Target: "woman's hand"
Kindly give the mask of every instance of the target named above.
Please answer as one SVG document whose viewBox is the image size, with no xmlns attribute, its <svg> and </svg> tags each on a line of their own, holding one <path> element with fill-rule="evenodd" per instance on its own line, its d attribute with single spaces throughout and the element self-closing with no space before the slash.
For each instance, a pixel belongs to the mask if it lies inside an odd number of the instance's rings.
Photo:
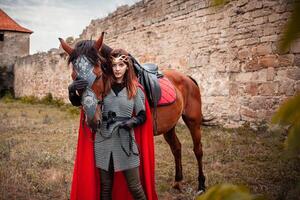
<svg viewBox="0 0 300 200">
<path fill-rule="evenodd" d="M 138 123 L 138 121 L 136 117 L 132 117 L 132 118 L 126 121 L 122 122 L 119 126 L 121 128 L 126 129 L 124 130 L 129 130 L 135 127 L 136 127 L 136 126 Z"/>
<path fill-rule="evenodd" d="M 85 90 L 88 85 L 88 81 L 81 79 L 77 80 L 74 80 L 68 87 L 69 92 L 77 93 L 76 92 L 76 90 L 79 94 L 81 93 Z"/>
</svg>

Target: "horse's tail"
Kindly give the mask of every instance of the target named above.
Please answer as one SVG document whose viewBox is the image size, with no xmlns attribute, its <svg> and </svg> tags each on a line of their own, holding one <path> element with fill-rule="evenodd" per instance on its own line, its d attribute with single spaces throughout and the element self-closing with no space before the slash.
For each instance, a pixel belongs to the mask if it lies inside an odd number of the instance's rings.
<svg viewBox="0 0 300 200">
<path fill-rule="evenodd" d="M 218 126 L 215 124 L 209 122 L 212 122 L 215 118 L 216 120 L 216 117 L 212 117 L 207 119 L 205 118 L 204 117 L 202 113 L 201 111 L 201 113 L 202 117 L 200 118 L 202 119 L 201 124 L 204 126 Z M 190 76 L 188 75 L 189 78 L 195 83 L 198 88 L 199 88 L 199 86 L 196 80 Z"/>
</svg>

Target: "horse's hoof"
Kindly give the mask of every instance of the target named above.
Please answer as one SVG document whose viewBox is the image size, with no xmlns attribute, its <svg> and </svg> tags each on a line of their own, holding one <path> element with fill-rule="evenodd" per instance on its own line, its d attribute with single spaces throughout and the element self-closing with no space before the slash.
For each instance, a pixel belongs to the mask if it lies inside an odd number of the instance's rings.
<svg viewBox="0 0 300 200">
<path fill-rule="evenodd" d="M 198 196 L 202 195 L 205 191 L 203 190 L 199 190 L 196 194 L 196 196 Z"/>
<path fill-rule="evenodd" d="M 182 189 L 182 186 L 181 181 L 179 182 L 180 181 L 176 181 L 175 183 L 174 181 L 173 188 L 179 190 L 181 193 Z"/>
</svg>

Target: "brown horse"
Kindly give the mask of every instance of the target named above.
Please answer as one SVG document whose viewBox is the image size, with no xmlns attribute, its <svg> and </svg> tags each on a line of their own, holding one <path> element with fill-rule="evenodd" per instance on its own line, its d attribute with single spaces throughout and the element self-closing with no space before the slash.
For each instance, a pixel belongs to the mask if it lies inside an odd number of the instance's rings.
<svg viewBox="0 0 300 200">
<path fill-rule="evenodd" d="M 202 161 L 203 153 L 201 141 L 201 124 L 203 121 L 201 103 L 201 97 L 199 88 L 195 80 L 185 75 L 174 70 L 164 71 L 164 76 L 170 80 L 176 89 L 177 98 L 174 104 L 163 106 L 157 108 L 157 135 L 162 134 L 169 145 L 175 159 L 176 172 L 174 188 L 180 188 L 180 183 L 183 179 L 181 157 L 181 144 L 177 136 L 176 137 L 175 127 L 180 117 L 182 117 L 190 132 L 193 142 L 193 150 L 198 163 L 198 193 L 202 193 L 205 189 L 205 177 L 203 172 Z M 99 99 L 102 100 L 104 91 L 107 74 L 105 74 L 105 66 L 103 62 L 95 65 L 93 71 L 97 77 L 91 88 Z M 111 49 L 103 43 L 103 33 L 91 48 L 95 48 L 99 51 L 101 56 L 107 59 Z M 63 49 L 70 55 L 74 57 L 78 53 L 77 49 L 78 47 L 77 43 L 74 49 L 68 45 L 65 41 L 60 38 L 60 41 Z M 95 116 L 92 123 L 97 124 L 101 123 L 100 111 L 98 116 Z M 73 66 L 72 78 L 76 79 L 76 73 Z M 82 40 L 80 45 L 85 42 Z M 98 111 L 100 106 L 97 106 Z"/>
</svg>

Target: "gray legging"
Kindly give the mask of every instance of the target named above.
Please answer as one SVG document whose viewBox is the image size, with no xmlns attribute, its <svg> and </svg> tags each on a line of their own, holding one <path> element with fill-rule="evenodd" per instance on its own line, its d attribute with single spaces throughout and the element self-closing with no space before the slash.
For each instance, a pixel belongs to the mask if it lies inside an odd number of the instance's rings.
<svg viewBox="0 0 300 200">
<path fill-rule="evenodd" d="M 128 187 L 132 195 L 135 200 L 146 200 L 146 197 L 141 184 L 140 181 L 139 173 L 139 169 L 138 167 L 126 170 L 123 171 L 124 176 L 125 176 Z M 114 175 L 113 159 L 111 155 L 109 167 L 109 171 L 104 170 L 100 169 L 101 188 L 100 195 L 101 200 L 111 200 L 112 198 L 112 190 Z"/>
</svg>

